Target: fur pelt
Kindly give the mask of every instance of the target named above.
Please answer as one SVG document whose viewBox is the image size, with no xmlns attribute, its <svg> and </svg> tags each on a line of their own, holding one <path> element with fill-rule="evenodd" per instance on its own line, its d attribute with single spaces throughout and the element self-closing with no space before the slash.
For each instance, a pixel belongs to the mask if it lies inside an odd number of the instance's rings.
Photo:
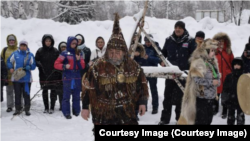
<svg viewBox="0 0 250 141">
<path fill-rule="evenodd" d="M 227 53 L 230 54 L 232 53 L 231 45 L 231 41 L 229 36 L 225 33 L 221 32 L 217 33 L 213 38 L 215 40 L 217 40 L 224 39 L 227 45 L 226 50 Z"/>
<path fill-rule="evenodd" d="M 196 95 L 203 87 L 198 85 L 194 82 L 193 77 L 204 77 L 204 73 L 205 75 L 207 71 L 207 68 L 205 64 L 205 62 L 208 58 L 208 54 L 206 50 L 207 49 L 216 49 L 217 47 L 218 41 L 208 39 L 201 43 L 198 43 L 198 45 L 196 49 L 193 53 L 189 60 L 191 64 L 190 67 L 186 83 L 184 94 L 182 101 L 181 116 L 183 118 L 186 120 L 186 124 L 194 124 L 196 115 Z M 213 60 L 213 62 L 218 69 L 218 65 L 216 57 L 214 57 Z"/>
</svg>

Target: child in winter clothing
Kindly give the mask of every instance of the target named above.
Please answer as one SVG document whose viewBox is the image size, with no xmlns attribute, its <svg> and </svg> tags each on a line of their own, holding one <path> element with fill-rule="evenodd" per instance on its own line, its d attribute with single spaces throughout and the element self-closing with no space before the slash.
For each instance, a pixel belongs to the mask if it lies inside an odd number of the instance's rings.
<svg viewBox="0 0 250 141">
<path fill-rule="evenodd" d="M 62 107 L 62 111 L 64 115 L 67 119 L 71 119 L 70 104 L 70 96 L 72 93 L 73 101 L 73 115 L 78 116 L 80 112 L 81 108 L 80 107 L 80 101 L 81 81 L 81 72 L 85 67 L 85 63 L 82 55 L 80 51 L 79 54 L 76 51 L 78 39 L 74 37 L 69 36 L 71 37 L 68 37 L 67 46 L 67 51 L 62 52 L 55 62 L 54 67 L 56 68 L 54 69 L 62 70 L 63 72 L 63 94 Z"/>
<path fill-rule="evenodd" d="M 232 73 L 228 74 L 226 77 L 223 87 L 222 100 L 228 109 L 228 115 L 227 124 L 230 125 L 234 125 L 235 123 L 235 119 L 237 120 L 237 125 L 244 125 L 245 121 L 245 116 L 240 106 L 238 101 L 237 90 L 237 85 L 239 77 L 243 74 L 244 66 L 243 61 L 241 58 L 237 57 L 232 62 L 233 69 Z M 237 116 L 235 117 L 235 111 L 237 111 Z"/>
<path fill-rule="evenodd" d="M 216 90 L 220 83 L 220 79 L 218 67 L 217 60 L 215 56 L 215 50 L 217 47 L 218 42 L 210 39 L 208 39 L 203 42 L 198 44 L 196 49 L 189 60 L 191 63 L 185 89 L 183 98 L 182 103 L 181 118 L 182 116 L 186 120 L 187 124 L 210 125 L 212 121 L 213 117 L 213 100 L 216 96 Z"/>
</svg>

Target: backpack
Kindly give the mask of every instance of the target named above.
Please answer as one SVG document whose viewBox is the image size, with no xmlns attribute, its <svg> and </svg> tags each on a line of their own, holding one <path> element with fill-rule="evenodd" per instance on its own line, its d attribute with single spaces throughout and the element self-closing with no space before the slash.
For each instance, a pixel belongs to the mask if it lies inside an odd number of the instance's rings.
<svg viewBox="0 0 250 141">
<path fill-rule="evenodd" d="M 5 60 L 5 54 L 8 47 L 5 47 L 3 50 L 3 57 L 2 55 L 4 62 Z"/>
</svg>

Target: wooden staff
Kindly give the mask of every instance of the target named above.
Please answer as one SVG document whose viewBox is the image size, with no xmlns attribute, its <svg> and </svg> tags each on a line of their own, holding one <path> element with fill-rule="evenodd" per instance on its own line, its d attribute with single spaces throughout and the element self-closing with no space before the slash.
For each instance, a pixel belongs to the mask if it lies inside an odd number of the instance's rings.
<svg viewBox="0 0 250 141">
<path fill-rule="evenodd" d="M 144 25 L 144 20 L 148 6 L 148 0 L 146 1 L 145 2 L 144 8 L 143 15 L 140 22 L 138 24 L 136 29 L 134 30 L 136 31 L 137 28 L 140 27 L 138 34 L 136 36 L 135 42 L 132 48 L 132 52 L 130 57 L 131 57 L 132 60 L 134 58 L 134 54 L 136 50 L 139 38 L 141 34 L 142 30 L 141 30 Z M 132 37 L 132 41 L 133 40 L 134 34 Z M 141 21 L 141 25 L 140 23 Z"/>
</svg>

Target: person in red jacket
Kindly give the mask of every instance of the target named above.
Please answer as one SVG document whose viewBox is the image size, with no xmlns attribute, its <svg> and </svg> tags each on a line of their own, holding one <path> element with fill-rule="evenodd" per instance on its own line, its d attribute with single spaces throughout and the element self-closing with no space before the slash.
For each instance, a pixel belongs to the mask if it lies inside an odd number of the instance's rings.
<svg viewBox="0 0 250 141">
<path fill-rule="evenodd" d="M 63 94 L 62 107 L 62 111 L 66 119 L 71 119 L 70 102 L 70 97 L 72 93 L 72 102 L 73 115 L 78 116 L 80 112 L 81 108 L 80 107 L 80 102 L 81 82 L 81 73 L 79 72 L 85 68 L 85 64 L 82 53 L 76 49 L 78 44 L 78 42 L 77 38 L 70 36 L 69 38 L 68 36 L 67 47 L 67 51 L 63 51 L 57 59 L 54 64 L 54 68 L 63 71 L 62 77 L 63 83 Z"/>
<path fill-rule="evenodd" d="M 234 56 L 231 47 L 231 41 L 228 35 L 225 33 L 219 32 L 221 33 L 217 33 L 213 38 L 215 40 L 219 41 L 218 47 L 216 51 L 216 57 L 218 61 L 219 69 L 221 76 L 221 85 L 217 88 L 217 92 L 218 96 L 219 97 L 222 92 L 223 88 L 224 81 L 227 75 L 231 73 L 232 71 L 232 67 L 231 65 L 234 58 Z M 218 97 L 215 101 L 214 111 L 214 115 L 218 113 L 219 105 L 219 99 Z M 226 106 L 222 105 L 223 107 L 222 113 L 222 117 L 224 120 L 227 116 L 227 110 Z"/>
</svg>

